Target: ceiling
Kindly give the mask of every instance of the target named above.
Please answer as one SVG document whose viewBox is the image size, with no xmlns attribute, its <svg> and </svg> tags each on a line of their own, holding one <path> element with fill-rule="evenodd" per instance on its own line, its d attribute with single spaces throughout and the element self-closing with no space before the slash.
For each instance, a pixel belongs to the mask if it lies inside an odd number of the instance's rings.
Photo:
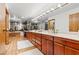
<svg viewBox="0 0 79 59">
<path fill-rule="evenodd" d="M 48 10 L 52 8 L 56 8 L 58 3 L 8 3 L 8 6 L 10 10 L 10 13 L 12 16 L 15 15 L 19 17 L 27 17 L 25 18 L 29 17 L 33 18 L 38 16 L 39 15 L 40 15 Z"/>
<path fill-rule="evenodd" d="M 11 17 L 12 16 L 16 16 L 20 18 L 21 19 L 27 20 L 28 18 L 28 20 L 33 19 L 46 12 L 47 11 L 48 11 L 52 8 L 56 9 L 58 4 L 60 3 L 8 3 L 8 5 L 10 12 Z M 44 15 L 46 16 L 41 19 L 44 19 L 45 19 L 52 15 L 54 15 L 62 12 L 67 11 L 73 8 L 75 8 L 79 6 L 79 4 L 72 3 L 72 6 L 69 6 L 69 5 L 65 7 L 58 9 L 54 12 L 49 13 L 46 15 Z M 64 5 L 66 3 L 61 3 L 61 5 Z M 41 18 L 39 16 L 39 21 Z"/>
</svg>

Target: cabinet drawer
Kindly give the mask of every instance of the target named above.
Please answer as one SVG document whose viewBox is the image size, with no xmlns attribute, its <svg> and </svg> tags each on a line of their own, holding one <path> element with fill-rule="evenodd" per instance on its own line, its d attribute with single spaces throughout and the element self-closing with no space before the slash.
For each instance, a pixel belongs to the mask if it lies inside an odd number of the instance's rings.
<svg viewBox="0 0 79 59">
<path fill-rule="evenodd" d="M 51 40 L 53 41 L 53 37 L 48 35 L 42 34 L 42 39 L 46 39 Z"/>
<path fill-rule="evenodd" d="M 45 54 L 47 54 L 47 40 L 46 39 L 42 39 L 42 52 Z"/>
<path fill-rule="evenodd" d="M 41 37 L 37 37 L 34 39 L 41 41 L 42 41 Z"/>
<path fill-rule="evenodd" d="M 78 50 L 68 47 L 65 46 L 65 55 L 79 55 L 79 50 Z"/>
<path fill-rule="evenodd" d="M 41 50 L 41 45 L 40 45 L 36 43 L 36 47 L 40 50 Z"/>
<path fill-rule="evenodd" d="M 54 36 L 54 42 L 56 42 L 64 45 L 65 43 L 64 42 L 64 38 Z"/>
<path fill-rule="evenodd" d="M 42 42 L 38 40 L 34 41 L 40 45 L 42 45 Z"/>
<path fill-rule="evenodd" d="M 65 46 L 61 44 L 54 42 L 54 55 L 64 55 L 64 52 Z"/>
<path fill-rule="evenodd" d="M 37 37 L 41 37 L 41 34 L 37 33 L 36 34 Z"/>
<path fill-rule="evenodd" d="M 36 45 L 36 42 L 32 41 L 31 41 L 33 45 Z"/>
<path fill-rule="evenodd" d="M 74 49 L 79 49 L 79 41 L 77 41 L 70 39 L 66 39 L 65 41 L 65 45 L 69 47 L 76 48 Z"/>
</svg>

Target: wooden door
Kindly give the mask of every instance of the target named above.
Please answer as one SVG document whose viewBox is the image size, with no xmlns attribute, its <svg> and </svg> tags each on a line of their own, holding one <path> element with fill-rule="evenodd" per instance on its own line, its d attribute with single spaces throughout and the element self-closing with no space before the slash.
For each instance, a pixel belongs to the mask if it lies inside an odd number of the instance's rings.
<svg viewBox="0 0 79 59">
<path fill-rule="evenodd" d="M 5 24 L 6 26 L 5 21 L 6 12 L 5 9 L 5 4 L 1 3 L 3 4 L 0 4 L 0 44 L 4 44 L 5 42 L 6 37 L 5 39 L 6 34 L 6 30 L 5 32 L 6 27 Z"/>
<path fill-rule="evenodd" d="M 64 55 L 64 45 L 54 42 L 54 55 Z"/>
<path fill-rule="evenodd" d="M 78 50 L 68 47 L 65 46 L 65 55 L 79 55 L 79 50 Z"/>
<path fill-rule="evenodd" d="M 9 44 L 10 41 L 11 43 L 11 39 L 9 39 L 9 21 L 10 23 L 9 16 L 10 18 L 9 13 L 9 12 L 6 8 L 5 10 L 6 11 L 5 20 L 5 35 L 6 39 L 5 37 L 5 43 L 8 44 Z"/>
</svg>

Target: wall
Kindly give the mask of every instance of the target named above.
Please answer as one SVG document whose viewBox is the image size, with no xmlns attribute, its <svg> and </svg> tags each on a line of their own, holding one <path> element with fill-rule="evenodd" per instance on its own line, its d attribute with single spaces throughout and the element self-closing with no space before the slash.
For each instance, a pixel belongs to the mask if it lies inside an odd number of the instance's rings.
<svg viewBox="0 0 79 59">
<path fill-rule="evenodd" d="M 64 12 L 54 16 L 48 18 L 51 19 L 55 19 L 55 28 L 59 30 L 59 32 L 65 32 L 65 33 L 69 32 L 69 15 L 75 13 L 79 12 L 79 7 L 76 8 L 65 12 Z"/>
<path fill-rule="evenodd" d="M 44 30 L 45 28 L 45 22 L 42 22 L 40 23 L 38 28 Z"/>
</svg>

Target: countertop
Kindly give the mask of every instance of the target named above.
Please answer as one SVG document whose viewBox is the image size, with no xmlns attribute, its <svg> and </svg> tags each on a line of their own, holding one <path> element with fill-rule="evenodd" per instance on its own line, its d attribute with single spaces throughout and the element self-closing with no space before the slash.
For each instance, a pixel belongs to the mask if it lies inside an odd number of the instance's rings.
<svg viewBox="0 0 79 59">
<path fill-rule="evenodd" d="M 55 33 L 48 31 L 30 31 L 28 32 L 33 32 L 42 34 L 54 36 L 65 38 L 76 40 L 79 40 L 79 33 L 74 34 L 72 33 L 73 34 L 67 33 Z"/>
<path fill-rule="evenodd" d="M 18 33 L 25 32 L 29 32 L 27 31 L 9 31 L 7 32 L 14 33 Z"/>
</svg>

